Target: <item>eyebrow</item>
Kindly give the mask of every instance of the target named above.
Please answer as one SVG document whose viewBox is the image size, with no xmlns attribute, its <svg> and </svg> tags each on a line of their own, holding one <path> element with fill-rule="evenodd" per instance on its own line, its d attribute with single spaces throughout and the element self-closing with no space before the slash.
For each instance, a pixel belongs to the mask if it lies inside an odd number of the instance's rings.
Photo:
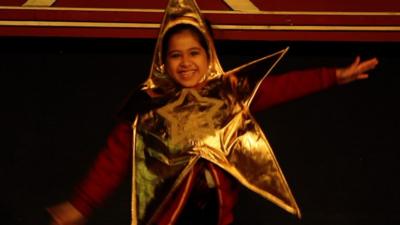
<svg viewBox="0 0 400 225">
<path fill-rule="evenodd" d="M 181 52 L 181 50 L 173 49 L 171 51 L 170 49 L 167 53 L 167 55 L 174 52 Z M 189 48 L 188 51 L 195 50 L 200 50 L 203 48 L 199 47 L 191 47 L 193 48 Z"/>
</svg>

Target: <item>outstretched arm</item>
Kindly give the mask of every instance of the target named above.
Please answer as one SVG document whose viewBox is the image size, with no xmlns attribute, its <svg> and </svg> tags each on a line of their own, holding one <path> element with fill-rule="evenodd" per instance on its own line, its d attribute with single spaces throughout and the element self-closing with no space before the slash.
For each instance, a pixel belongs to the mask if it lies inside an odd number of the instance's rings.
<svg viewBox="0 0 400 225">
<path fill-rule="evenodd" d="M 128 170 L 131 161 L 132 143 L 132 130 L 129 123 L 120 123 L 112 131 L 107 140 L 107 144 L 103 150 L 101 151 L 89 172 L 81 184 L 77 186 L 76 190 L 72 197 L 68 202 L 64 202 L 52 207 L 48 208 L 48 211 L 51 215 L 53 220 L 51 225 L 79 225 L 83 224 L 91 213 L 93 209 L 99 206 L 111 195 L 121 182 Z"/>
<path fill-rule="evenodd" d="M 291 71 L 284 74 L 276 75 L 270 75 L 264 80 L 262 82 L 254 98 L 250 108 L 251 112 L 258 112 L 285 102 L 311 94 L 336 85 L 336 77 L 334 68 L 320 68 L 314 69 Z"/>
<path fill-rule="evenodd" d="M 310 69 L 298 71 L 291 71 L 282 75 L 270 76 L 265 79 L 258 90 L 251 106 L 251 111 L 254 112 L 260 111 L 279 104 L 295 99 L 323 90 L 338 84 L 346 84 L 356 80 L 359 80 L 368 78 L 368 71 L 376 67 L 378 60 L 374 58 L 361 62 L 358 56 L 350 66 L 342 68 L 324 68 Z"/>
</svg>

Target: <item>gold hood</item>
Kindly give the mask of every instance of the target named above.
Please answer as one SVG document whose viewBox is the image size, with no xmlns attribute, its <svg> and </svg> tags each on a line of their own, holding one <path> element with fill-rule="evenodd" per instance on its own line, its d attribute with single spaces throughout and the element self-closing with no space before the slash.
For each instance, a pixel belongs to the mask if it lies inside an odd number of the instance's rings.
<svg viewBox="0 0 400 225">
<path fill-rule="evenodd" d="M 156 45 L 154 52 L 153 59 L 149 76 L 142 89 L 145 90 L 154 90 L 159 94 L 164 95 L 176 89 L 176 85 L 166 73 L 164 63 L 162 57 L 162 41 L 167 31 L 173 27 L 180 24 L 187 24 L 196 27 L 202 34 L 205 38 L 208 46 L 209 64 L 208 72 L 205 77 L 206 80 L 217 78 L 223 74 L 223 71 L 217 56 L 213 40 L 205 22 L 195 1 L 181 0 L 170 0 L 166 8 L 161 25 Z"/>
</svg>

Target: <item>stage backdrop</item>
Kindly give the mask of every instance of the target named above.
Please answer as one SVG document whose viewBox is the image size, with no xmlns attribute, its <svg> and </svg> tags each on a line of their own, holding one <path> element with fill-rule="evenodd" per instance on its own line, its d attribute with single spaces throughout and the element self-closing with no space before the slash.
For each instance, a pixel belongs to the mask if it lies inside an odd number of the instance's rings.
<svg viewBox="0 0 400 225">
<path fill-rule="evenodd" d="M 275 0 L 198 0 L 198 4 L 205 16 L 213 24 L 217 39 L 243 40 L 299 40 L 350 41 L 400 41 L 400 4 L 398 0 L 337 0 L 333 1 L 321 0 L 287 0 L 283 1 Z M 2 0 L 0 4 L 0 35 L 11 36 L 105 37 L 154 38 L 155 39 L 167 0 L 135 1 L 118 0 L 108 1 L 89 0 L 83 1 L 59 0 Z"/>
</svg>

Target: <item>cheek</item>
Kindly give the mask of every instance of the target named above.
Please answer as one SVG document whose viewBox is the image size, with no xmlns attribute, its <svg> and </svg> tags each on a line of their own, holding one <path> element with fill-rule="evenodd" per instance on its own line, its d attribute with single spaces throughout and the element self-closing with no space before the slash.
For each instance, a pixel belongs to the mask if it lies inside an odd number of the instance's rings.
<svg viewBox="0 0 400 225">
<path fill-rule="evenodd" d="M 166 71 L 170 76 L 176 68 L 176 62 L 175 64 L 173 60 L 167 60 L 166 64 L 165 62 L 165 67 Z"/>
<path fill-rule="evenodd" d="M 203 74 L 207 72 L 209 67 L 209 63 L 208 59 L 203 59 L 201 63 L 201 67 L 200 69 Z"/>
<path fill-rule="evenodd" d="M 177 65 L 172 62 L 167 62 L 165 65 L 165 70 L 168 76 L 171 78 L 176 81 L 177 79 L 176 69 Z"/>
</svg>

